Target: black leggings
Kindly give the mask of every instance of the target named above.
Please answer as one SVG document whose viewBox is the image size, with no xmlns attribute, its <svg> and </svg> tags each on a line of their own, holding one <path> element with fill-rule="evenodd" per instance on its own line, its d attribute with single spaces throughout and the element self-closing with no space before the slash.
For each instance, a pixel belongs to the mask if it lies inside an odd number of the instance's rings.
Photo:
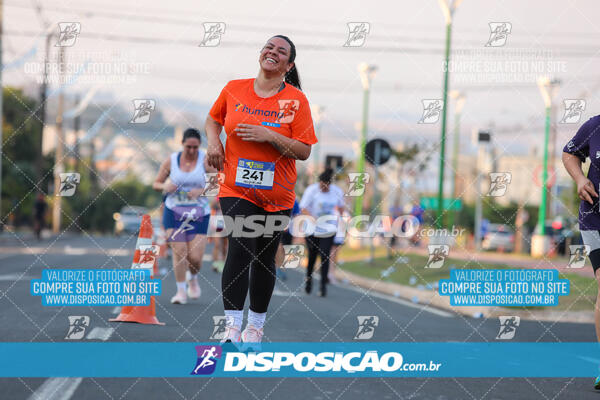
<svg viewBox="0 0 600 400">
<path fill-rule="evenodd" d="M 591 262 L 594 271 L 594 275 L 596 275 L 596 271 L 600 268 L 600 249 L 595 249 L 590 252 L 589 256 L 588 256 Z"/>
<path fill-rule="evenodd" d="M 326 237 L 307 236 L 306 240 L 308 251 L 308 256 L 307 277 L 311 277 L 316 261 L 317 256 L 320 255 L 321 261 L 321 287 L 325 287 L 327 280 L 327 276 L 329 268 L 330 255 L 332 244 L 333 246 L 334 235 Z"/>
<path fill-rule="evenodd" d="M 230 232 L 228 236 L 228 250 L 222 276 L 222 291 L 224 310 L 243 310 L 246 297 L 249 288 L 250 294 L 250 309 L 258 314 L 266 312 L 274 289 L 276 278 L 275 256 L 280 240 L 281 230 L 276 230 L 272 236 L 246 237 L 240 237 Z M 273 212 L 268 212 L 251 202 L 244 199 L 232 197 L 219 198 L 223 215 L 233 218 L 237 216 L 247 217 L 253 215 L 277 215 L 290 216 L 292 209 Z M 264 222 L 256 222 L 264 227 Z"/>
</svg>

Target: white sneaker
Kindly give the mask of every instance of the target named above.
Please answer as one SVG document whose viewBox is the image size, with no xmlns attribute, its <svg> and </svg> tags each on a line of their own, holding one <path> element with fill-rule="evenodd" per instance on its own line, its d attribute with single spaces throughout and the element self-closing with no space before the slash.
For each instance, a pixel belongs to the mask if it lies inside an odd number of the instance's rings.
<svg viewBox="0 0 600 400">
<path fill-rule="evenodd" d="M 338 281 L 334 275 L 330 274 L 328 274 L 328 280 L 330 284 L 337 285 L 338 283 Z"/>
<path fill-rule="evenodd" d="M 196 299 L 200 298 L 201 294 L 201 290 L 199 285 L 197 279 L 190 279 L 189 281 L 188 279 L 187 296 L 191 299 Z"/>
<path fill-rule="evenodd" d="M 241 340 L 244 344 L 242 347 L 243 351 L 246 350 L 251 349 L 255 351 L 260 351 L 263 334 L 263 329 L 256 328 L 252 325 L 247 325 L 243 332 L 241 334 Z"/>
<path fill-rule="evenodd" d="M 221 341 L 221 343 L 225 343 L 230 342 L 235 343 L 239 343 L 241 339 L 241 327 L 231 326 L 227 326 L 226 328 L 226 332 L 224 337 Z"/>
<path fill-rule="evenodd" d="M 176 294 L 171 299 L 171 303 L 174 304 L 186 304 L 187 302 L 187 296 L 184 290 L 178 290 Z"/>
</svg>

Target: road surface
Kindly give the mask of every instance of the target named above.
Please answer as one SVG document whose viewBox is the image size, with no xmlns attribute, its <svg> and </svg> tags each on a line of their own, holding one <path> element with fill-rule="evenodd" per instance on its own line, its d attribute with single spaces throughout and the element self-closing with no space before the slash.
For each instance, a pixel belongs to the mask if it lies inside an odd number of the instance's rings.
<svg viewBox="0 0 600 400">
<path fill-rule="evenodd" d="M 169 300 L 174 293 L 174 277 L 170 270 L 163 278 L 163 293 L 157 300 L 157 317 L 166 326 L 155 326 L 107 322 L 118 311 L 112 307 L 43 307 L 40 298 L 29 295 L 29 280 L 40 277 L 43 268 L 118 268 L 130 265 L 132 250 L 135 246 L 136 237 L 111 237 L 70 235 L 39 242 L 14 238 L 0 242 L 0 340 L 6 342 L 65 342 L 69 315 L 86 315 L 90 317 L 90 324 L 82 341 L 149 342 L 207 342 L 213 330 L 212 317 L 223 313 L 220 295 L 220 275 L 210 270 L 208 260 L 204 264 L 200 279 L 202 297 L 185 305 L 170 305 Z M 1 397 L 8 399 L 256 399 L 363 399 L 367 397 L 384 399 L 599 399 L 600 393 L 594 393 L 591 379 L 516 379 L 510 378 L 464 379 L 296 378 L 246 379 L 230 378 L 151 378 L 23 378 L 13 379 L 1 378 L 0 383 Z M 347 285 L 331 286 L 327 298 L 304 294 L 300 271 L 289 271 L 287 281 L 278 281 L 266 324 L 264 341 L 320 341 L 327 342 L 354 341 L 358 326 L 357 316 L 374 315 L 379 316 L 379 323 L 371 340 L 405 342 L 495 341 L 499 326 L 498 320 L 475 319 L 421 306 L 402 300 L 372 293 Z M 593 341 L 595 337 L 593 325 L 522 321 L 513 341 Z M 161 267 L 169 267 L 169 262 L 161 259 Z"/>
</svg>

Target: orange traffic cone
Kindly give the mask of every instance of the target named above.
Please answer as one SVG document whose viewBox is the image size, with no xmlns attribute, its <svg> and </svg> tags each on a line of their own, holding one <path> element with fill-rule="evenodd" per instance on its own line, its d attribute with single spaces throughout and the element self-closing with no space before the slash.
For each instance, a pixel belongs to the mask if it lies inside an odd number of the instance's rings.
<svg viewBox="0 0 600 400">
<path fill-rule="evenodd" d="M 134 255 L 134 259 L 132 264 L 132 268 L 138 267 L 137 262 L 139 265 L 141 254 L 141 246 L 145 246 L 152 245 L 153 228 L 151 222 L 150 216 L 146 214 L 142 217 L 142 221 L 140 227 L 138 238 Z"/>
<path fill-rule="evenodd" d="M 156 317 L 155 302 L 154 296 L 151 296 L 150 306 L 123 306 L 118 317 L 113 319 L 108 320 L 112 322 L 135 322 L 145 324 L 151 324 L 164 325 L 164 323 L 159 322 Z M 141 222 L 139 234 L 133 259 L 132 268 L 137 268 L 141 262 L 142 255 L 141 246 L 145 246 L 152 245 L 152 240 L 153 230 L 150 217 L 149 215 L 144 215 Z M 147 251 L 144 251 L 144 263 L 147 259 Z M 156 267 L 156 257 L 154 257 L 153 272 Z"/>
</svg>

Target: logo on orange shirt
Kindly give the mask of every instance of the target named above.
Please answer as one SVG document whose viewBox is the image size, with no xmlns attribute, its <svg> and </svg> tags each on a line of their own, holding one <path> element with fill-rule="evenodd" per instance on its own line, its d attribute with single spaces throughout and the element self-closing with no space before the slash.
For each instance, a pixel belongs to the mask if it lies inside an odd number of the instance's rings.
<svg viewBox="0 0 600 400">
<path fill-rule="evenodd" d="M 251 115 L 260 116 L 268 118 L 274 117 L 278 117 L 278 112 L 274 110 L 267 110 L 255 108 L 251 108 L 242 103 L 239 103 L 235 105 L 235 111 L 243 112 Z"/>
<path fill-rule="evenodd" d="M 245 113 L 259 117 L 268 118 L 275 118 L 275 123 L 290 123 L 294 120 L 295 113 L 299 110 L 300 100 L 278 100 L 279 107 L 279 111 L 271 110 L 267 110 L 249 107 L 242 103 L 235 104 L 235 111 Z"/>
<path fill-rule="evenodd" d="M 297 100 L 278 100 L 279 105 L 280 109 L 276 122 L 283 123 L 291 123 L 293 120 L 296 112 L 298 111 L 300 102 Z"/>
</svg>

